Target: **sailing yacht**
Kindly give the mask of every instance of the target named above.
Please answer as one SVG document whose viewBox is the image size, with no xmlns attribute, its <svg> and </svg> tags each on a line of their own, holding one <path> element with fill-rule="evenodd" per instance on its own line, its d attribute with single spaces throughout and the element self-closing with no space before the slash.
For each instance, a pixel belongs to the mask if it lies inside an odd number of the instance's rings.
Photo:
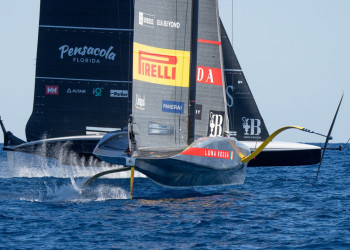
<svg viewBox="0 0 350 250">
<path fill-rule="evenodd" d="M 131 109 L 133 19 L 134 5 L 132 0 L 117 1 L 111 0 L 92 1 L 78 0 L 73 1 L 65 0 L 41 0 L 36 66 L 35 89 L 33 110 L 26 126 L 26 142 L 17 138 L 2 125 L 4 134 L 4 149 L 10 153 L 15 152 L 21 152 L 40 155 L 61 160 L 65 164 L 72 164 L 71 158 L 85 158 L 87 161 L 76 161 L 83 164 L 89 163 L 91 158 L 98 159 L 92 156 L 93 149 L 105 133 L 125 129 Z M 60 158 L 62 150 L 66 151 L 71 157 Z"/>
<path fill-rule="evenodd" d="M 149 101 L 140 93 L 133 94 L 133 81 L 141 80 L 132 78 L 134 70 L 141 70 L 140 75 L 147 74 L 147 61 L 150 56 L 141 52 L 139 56 L 143 62 L 139 68 L 132 64 L 134 39 L 134 21 L 144 20 L 143 26 L 150 31 L 154 27 L 168 28 L 177 31 L 181 29 L 181 22 L 156 18 L 135 12 L 134 1 L 101 0 L 97 1 L 77 0 L 73 2 L 66 0 L 41 0 L 34 102 L 32 114 L 26 126 L 27 143 L 6 130 L 0 118 L 4 137 L 4 149 L 10 153 L 23 152 L 59 159 L 65 164 L 73 164 L 69 157 L 59 158 L 63 149 L 75 157 L 97 159 L 92 153 L 99 140 L 107 133 L 108 137 L 118 133 L 118 137 L 128 135 L 128 121 L 130 113 L 141 112 Z M 208 15 L 198 26 L 200 36 L 198 41 L 198 65 L 196 75 L 198 95 L 195 106 L 190 106 L 196 114 L 194 118 L 197 127 L 191 138 L 210 135 L 207 131 L 212 128 L 211 136 L 222 136 L 223 131 L 231 131 L 231 135 L 254 151 L 269 135 L 224 28 L 216 12 L 217 21 L 209 23 L 217 25 L 215 35 L 220 37 L 206 39 L 200 35 L 207 33 L 212 36 L 212 31 L 206 28 L 210 19 Z M 249 162 L 247 166 L 287 166 L 317 164 L 320 160 L 320 148 L 312 145 L 272 141 L 257 157 Z M 208 71 L 212 66 L 207 57 L 200 49 L 204 46 L 217 46 L 220 40 L 221 77 L 218 71 Z M 219 98 L 224 99 L 227 106 L 224 110 L 215 97 L 212 101 L 212 110 L 204 105 L 210 87 L 218 85 L 206 83 L 212 81 L 217 84 L 218 80 L 224 86 L 224 95 Z M 172 113 L 185 112 L 186 103 L 164 99 L 164 113 Z M 147 133 L 171 133 L 172 129 L 185 129 L 178 124 L 174 127 L 165 127 L 158 121 L 151 124 Z M 170 82 L 176 76 L 171 67 L 171 57 L 168 65 L 159 71 L 153 71 Z M 206 121 L 204 117 L 210 112 L 213 122 Z M 215 122 L 222 123 L 224 127 L 215 127 Z M 75 161 L 82 165 L 84 161 Z"/>
<path fill-rule="evenodd" d="M 198 186 L 232 184 L 244 184 L 247 163 L 242 163 L 241 159 L 250 154 L 250 148 L 224 133 L 229 130 L 229 122 L 227 112 L 219 15 L 217 1 L 209 0 L 180 1 L 136 0 L 135 4 L 133 64 L 133 106 L 128 130 L 129 152 L 121 152 L 105 145 L 118 144 L 118 139 L 114 137 L 103 141 L 94 152 L 100 159 L 112 163 L 120 163 L 124 160 L 124 165 L 134 168 L 159 184 L 174 187 Z M 200 114 L 195 114 L 200 109 Z M 126 139 L 120 136 L 120 140 Z"/>
<path fill-rule="evenodd" d="M 106 174 L 131 170 L 131 197 L 134 171 L 137 170 L 159 184 L 172 187 L 186 187 L 216 185 L 236 185 L 244 183 L 247 164 L 260 154 L 276 135 L 288 129 L 298 129 L 310 133 L 314 132 L 299 126 L 286 126 L 269 135 L 262 120 L 234 53 L 227 40 L 225 46 L 228 57 L 231 52 L 231 60 L 227 60 L 225 66 L 222 37 L 228 39 L 220 21 L 217 0 L 185 0 L 179 1 L 135 0 L 133 60 L 133 105 L 127 132 L 117 132 L 111 133 L 102 138 L 93 153 L 102 160 L 114 164 L 124 165 L 126 167 L 102 172 L 90 178 L 84 186 L 91 184 L 93 180 Z M 235 104 L 228 106 L 227 91 L 232 87 L 235 95 L 241 95 L 237 101 L 241 101 L 240 105 L 250 106 L 261 119 L 257 125 L 248 124 L 257 120 L 240 117 L 250 110 L 235 110 Z M 244 142 L 237 140 L 239 130 L 236 126 L 236 116 L 243 121 L 244 138 L 257 140 L 266 137 L 259 147 L 251 153 L 251 148 Z M 315 151 L 315 163 L 320 160 L 320 147 L 309 146 L 306 150 Z M 233 84 L 243 85 L 237 89 L 246 93 L 235 92 L 235 85 L 225 84 L 225 72 Z M 253 137 L 245 137 L 249 129 L 258 131 Z M 286 156 L 289 152 L 269 149 L 276 154 L 283 152 Z M 297 158 L 298 163 L 303 161 Z"/>
</svg>

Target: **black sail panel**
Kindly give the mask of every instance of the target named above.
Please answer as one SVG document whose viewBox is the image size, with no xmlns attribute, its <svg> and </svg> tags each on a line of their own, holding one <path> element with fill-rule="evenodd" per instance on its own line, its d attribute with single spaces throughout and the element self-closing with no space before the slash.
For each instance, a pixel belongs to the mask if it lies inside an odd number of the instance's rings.
<svg viewBox="0 0 350 250">
<path fill-rule="evenodd" d="M 131 112 L 132 82 L 132 72 L 133 6 L 133 0 L 101 0 L 97 1 L 91 0 L 41 0 L 36 70 L 35 91 L 33 112 L 26 126 L 27 141 L 37 140 L 43 138 L 83 135 L 95 130 L 105 130 L 121 129 L 127 125 L 128 116 Z"/>
<path fill-rule="evenodd" d="M 261 141 L 266 139 L 269 135 L 263 119 L 260 113 L 248 84 L 233 49 L 226 32 L 222 23 L 221 24 L 221 36 L 223 49 L 225 72 L 226 94 L 228 114 L 230 122 L 230 131 L 234 132 L 236 139 L 244 141 Z"/>
<path fill-rule="evenodd" d="M 218 12 L 218 3 L 214 0 L 199 0 L 199 7 L 198 36 L 197 71 L 196 98 L 196 110 L 195 133 L 197 137 L 214 136 L 222 136 L 227 129 L 227 124 L 225 92 L 224 84 L 222 50 L 220 30 L 220 24 Z"/>
<path fill-rule="evenodd" d="M 164 1 L 154 0 L 135 0 L 134 41 L 133 88 L 133 132 L 139 149 L 156 148 L 172 148 L 176 149 L 187 145 L 188 129 L 189 71 L 190 67 L 191 23 L 192 1 L 183 0 L 177 1 L 168 0 Z"/>
</svg>

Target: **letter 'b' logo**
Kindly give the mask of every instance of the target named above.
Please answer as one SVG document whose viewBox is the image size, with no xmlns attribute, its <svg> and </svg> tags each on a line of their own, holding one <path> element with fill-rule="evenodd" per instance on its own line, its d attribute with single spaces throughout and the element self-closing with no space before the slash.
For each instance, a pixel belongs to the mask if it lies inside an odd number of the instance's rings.
<svg viewBox="0 0 350 250">
<path fill-rule="evenodd" d="M 224 114 L 224 112 L 222 111 L 212 111 L 212 109 L 209 113 L 208 135 L 210 137 L 221 137 L 223 134 Z"/>
<path fill-rule="evenodd" d="M 242 117 L 242 125 L 245 131 L 244 135 L 260 135 L 261 131 L 260 125 L 261 127 L 261 123 L 260 119 L 256 119 L 252 118 L 252 119 L 244 117 Z"/>
</svg>

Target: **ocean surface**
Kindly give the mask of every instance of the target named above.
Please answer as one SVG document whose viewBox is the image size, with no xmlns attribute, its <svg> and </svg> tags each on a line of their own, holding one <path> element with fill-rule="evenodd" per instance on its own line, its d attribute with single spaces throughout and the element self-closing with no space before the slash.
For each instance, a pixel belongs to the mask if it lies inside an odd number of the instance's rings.
<svg viewBox="0 0 350 250">
<path fill-rule="evenodd" d="M 102 169 L 92 168 L 85 168 L 62 166 L 55 161 L 24 155 L 8 158 L 5 152 L 0 151 L 0 247 L 15 249 L 94 249 L 98 248 L 137 249 L 186 249 L 190 248 L 205 249 L 280 249 L 297 248 L 332 249 L 350 249 L 350 146 L 344 151 L 330 151 L 326 152 L 318 181 L 314 183 L 318 166 L 248 168 L 246 181 L 243 185 L 218 187 L 186 189 L 169 189 L 157 185 L 148 179 L 140 177 L 135 179 L 133 200 L 129 200 L 129 180 L 126 173 L 100 179 L 89 189 L 83 191 L 81 187 L 86 179 Z M 336 147 L 337 143 L 330 146 Z M 9 168 L 9 163 L 14 165 Z"/>
</svg>

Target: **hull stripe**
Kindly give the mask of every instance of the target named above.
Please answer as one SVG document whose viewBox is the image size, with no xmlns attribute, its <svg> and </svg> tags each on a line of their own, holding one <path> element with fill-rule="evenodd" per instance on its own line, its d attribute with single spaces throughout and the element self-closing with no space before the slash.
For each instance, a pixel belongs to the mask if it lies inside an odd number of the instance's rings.
<svg viewBox="0 0 350 250">
<path fill-rule="evenodd" d="M 234 156 L 234 152 L 233 151 L 229 151 L 213 149 L 201 148 L 192 147 L 186 150 L 181 153 L 183 155 L 187 155 L 204 157 L 217 158 L 222 159 L 226 159 L 233 160 Z"/>
</svg>

